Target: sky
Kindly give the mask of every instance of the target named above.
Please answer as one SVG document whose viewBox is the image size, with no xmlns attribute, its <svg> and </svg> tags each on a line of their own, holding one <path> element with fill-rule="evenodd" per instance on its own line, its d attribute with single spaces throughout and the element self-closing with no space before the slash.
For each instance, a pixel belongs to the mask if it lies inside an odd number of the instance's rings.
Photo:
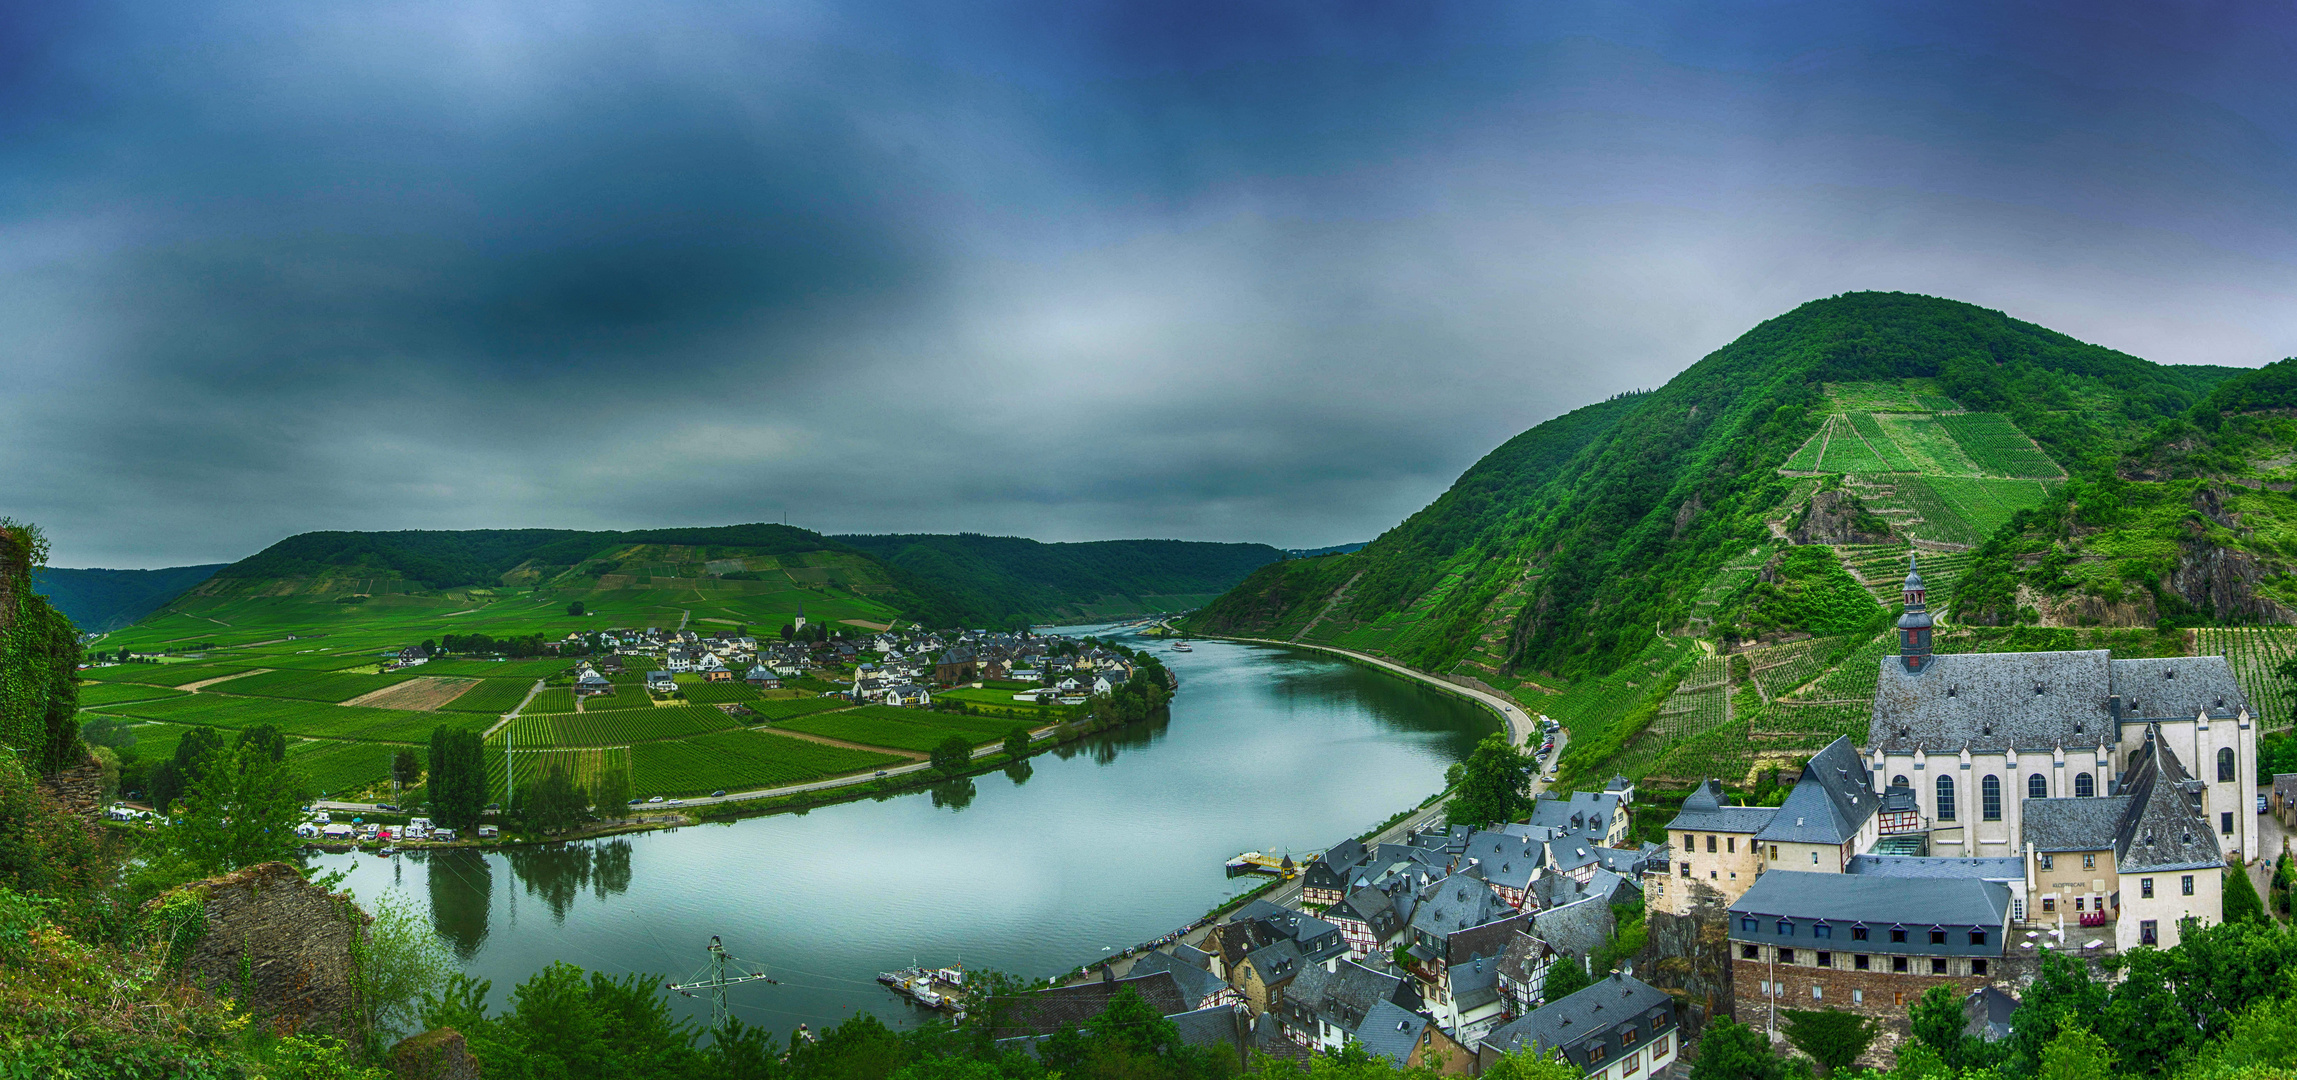
<svg viewBox="0 0 2297 1080">
<path fill-rule="evenodd" d="M 1369 539 L 1426 503 L 1487 450 L 1543 420 L 1622 391 L 1655 386 L 1764 319 L 1846 290 L 1909 290 L 1965 300 L 2159 362 L 2254 366 L 2297 353 L 2297 15 L 2284 4 L 1460 2 L 1014 2 L 180 3 L 0 6 L 0 514 L 44 526 L 58 566 L 152 567 L 233 560 L 308 529 L 627 528 L 784 520 L 828 533 L 977 531 L 1058 540 L 1157 536 L 1307 547 Z"/>
</svg>

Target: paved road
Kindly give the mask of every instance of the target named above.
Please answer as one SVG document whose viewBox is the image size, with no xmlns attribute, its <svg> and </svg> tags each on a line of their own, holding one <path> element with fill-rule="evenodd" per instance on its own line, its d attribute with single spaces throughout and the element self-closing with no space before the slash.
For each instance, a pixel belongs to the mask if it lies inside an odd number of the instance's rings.
<svg viewBox="0 0 2297 1080">
<path fill-rule="evenodd" d="M 1498 711 L 1508 723 L 1510 740 L 1520 747 L 1530 744 L 1531 737 L 1537 733 L 1537 725 L 1532 716 L 1512 699 L 1447 680 L 1438 676 L 1360 652 L 1323 645 L 1246 637 L 1228 638 L 1220 639 L 1317 650 L 1345 656 L 1370 664 L 1400 675 L 1437 686 L 1474 699 Z"/>
<path fill-rule="evenodd" d="M 2287 832 L 2276 817 L 2270 814 L 2257 815 L 2259 830 L 2259 857 L 2247 865 L 2247 870 L 2260 898 L 2270 904 L 2269 884 L 2272 872 L 2287 840 Z M 2270 795 L 2270 787 L 2260 789 L 2259 794 Z"/>
</svg>

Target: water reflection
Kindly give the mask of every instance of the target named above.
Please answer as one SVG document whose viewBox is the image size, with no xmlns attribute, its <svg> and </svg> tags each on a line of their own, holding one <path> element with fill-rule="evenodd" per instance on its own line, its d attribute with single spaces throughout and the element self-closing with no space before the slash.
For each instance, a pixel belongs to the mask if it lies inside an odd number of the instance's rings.
<svg viewBox="0 0 2297 1080">
<path fill-rule="evenodd" d="M 971 804 L 978 792 L 977 787 L 971 777 L 957 777 L 932 786 L 930 792 L 932 805 L 937 808 L 945 808 L 955 811 L 961 811 Z"/>
<path fill-rule="evenodd" d="M 1003 771 L 1007 778 L 1017 787 L 1024 785 L 1033 774 L 1033 769 L 1028 760 L 1024 759 L 1008 764 Z"/>
<path fill-rule="evenodd" d="M 561 922 L 586 887 L 600 900 L 628 891 L 631 881 L 631 843 L 626 838 L 584 843 L 570 843 L 508 848 L 504 852 L 504 861 L 528 894 L 542 900 L 556 921 Z"/>
<path fill-rule="evenodd" d="M 427 892 L 433 925 L 461 961 L 469 962 L 486 941 L 492 897 L 493 866 L 485 854 L 474 850 L 441 849 L 414 856 L 427 864 Z"/>
</svg>

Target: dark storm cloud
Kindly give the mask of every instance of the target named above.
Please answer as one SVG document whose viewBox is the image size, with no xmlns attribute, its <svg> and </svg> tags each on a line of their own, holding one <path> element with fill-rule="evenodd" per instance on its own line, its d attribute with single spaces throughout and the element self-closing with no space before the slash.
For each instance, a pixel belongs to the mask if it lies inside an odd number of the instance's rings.
<svg viewBox="0 0 2297 1080">
<path fill-rule="evenodd" d="M 1530 424 L 1623 389 L 1652 385 L 1759 321 L 1818 295 L 1899 287 L 1970 300 L 2160 361 L 2257 364 L 2297 350 L 2297 85 L 2290 24 L 2262 10 L 2085 6 L 2010 13 L 1979 5 L 878 4 L 801 5 L 188 5 L 12 13 L 0 36 L 0 416 L 0 512 L 48 524 L 62 564 L 148 565 L 233 558 L 300 529 L 717 523 L 782 517 L 827 531 L 976 529 L 1060 539 L 1141 534 L 1311 544 L 1366 538 L 1420 506 L 1477 456 Z"/>
</svg>

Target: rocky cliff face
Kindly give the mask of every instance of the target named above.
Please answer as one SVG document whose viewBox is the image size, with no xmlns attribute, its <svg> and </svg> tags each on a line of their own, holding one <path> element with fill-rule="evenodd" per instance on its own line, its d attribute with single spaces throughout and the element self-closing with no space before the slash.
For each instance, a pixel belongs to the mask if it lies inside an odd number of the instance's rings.
<svg viewBox="0 0 2297 1080">
<path fill-rule="evenodd" d="M 190 944 L 181 968 L 190 982 L 217 995 L 232 998 L 279 1033 L 314 1032 L 337 1035 L 355 1043 L 364 1035 L 366 1010 L 360 994 L 354 945 L 370 920 L 347 896 L 331 893 L 306 881 L 295 868 L 274 861 L 184 886 L 175 894 L 197 897 L 204 910 L 204 930 Z M 153 901 L 155 911 L 170 898 Z"/>
<path fill-rule="evenodd" d="M 1638 978 L 1673 995 L 1681 1003 L 1685 1038 L 1693 1038 L 1712 1017 L 1732 1014 L 1733 991 L 1726 905 L 1718 892 L 1694 880 L 1691 884 L 1695 901 L 1691 915 L 1679 916 L 1656 910 L 1646 913 L 1647 943 L 1634 962 Z"/>
<path fill-rule="evenodd" d="M 1811 497 L 1801 523 L 1788 534 L 1795 544 L 1879 544 L 1896 542 L 1897 538 L 1887 525 L 1877 518 L 1850 492 L 1838 490 L 1816 492 Z"/>
</svg>

